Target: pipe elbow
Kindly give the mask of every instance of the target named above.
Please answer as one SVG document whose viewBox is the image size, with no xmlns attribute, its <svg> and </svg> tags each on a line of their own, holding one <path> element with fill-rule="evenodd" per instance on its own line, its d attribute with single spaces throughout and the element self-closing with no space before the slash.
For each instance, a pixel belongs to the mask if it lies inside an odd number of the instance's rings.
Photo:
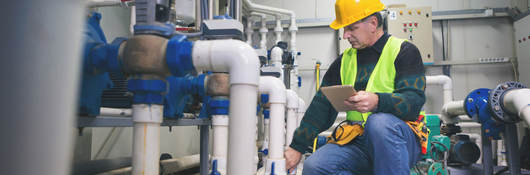
<svg viewBox="0 0 530 175">
<path fill-rule="evenodd" d="M 445 75 L 438 75 L 434 76 L 426 76 L 426 82 L 429 84 L 438 84 L 443 85 L 443 89 L 446 90 L 452 90 L 452 79 L 449 77 Z"/>
<path fill-rule="evenodd" d="M 204 71 L 209 70 L 219 72 L 228 72 L 230 75 L 230 84 L 244 84 L 258 86 L 259 84 L 259 69 L 260 65 L 258 56 L 252 47 L 244 42 L 237 40 L 212 40 L 208 41 L 198 41 L 194 44 L 192 54 L 193 60 L 193 64 L 197 71 Z"/>
<path fill-rule="evenodd" d="M 261 93 L 265 93 L 269 94 L 269 102 L 272 103 L 276 103 L 285 104 L 286 102 L 286 90 L 285 86 L 281 80 L 279 78 L 267 76 L 261 76 L 259 80 L 259 92 Z"/>
<path fill-rule="evenodd" d="M 299 99 L 297 94 L 293 90 L 289 89 L 286 90 L 287 100 L 287 108 L 290 109 L 295 109 L 299 108 Z"/>
</svg>

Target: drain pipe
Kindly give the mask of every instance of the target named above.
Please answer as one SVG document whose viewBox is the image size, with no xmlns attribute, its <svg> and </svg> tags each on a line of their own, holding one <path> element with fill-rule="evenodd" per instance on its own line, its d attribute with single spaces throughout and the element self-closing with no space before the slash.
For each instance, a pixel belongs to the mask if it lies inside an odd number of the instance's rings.
<svg viewBox="0 0 530 175">
<path fill-rule="evenodd" d="M 230 96 L 229 115 L 230 117 L 229 124 L 228 154 L 227 159 L 227 174 L 234 175 L 245 175 L 254 174 L 257 168 L 254 163 L 254 153 L 256 145 L 254 141 L 256 138 L 256 117 L 251 117 L 256 115 L 257 97 L 259 78 L 259 69 L 260 65 L 258 57 L 254 49 L 244 42 L 237 40 L 211 40 L 209 41 L 197 41 L 194 43 L 192 56 L 193 60 L 193 64 L 197 71 L 201 71 L 229 72 L 230 76 Z"/>
<path fill-rule="evenodd" d="M 285 163 L 285 159 L 283 156 L 284 149 L 285 125 L 285 113 L 286 95 L 286 91 L 285 87 L 283 83 L 279 78 L 265 76 L 260 78 L 260 82 L 259 89 L 260 93 L 269 94 L 270 112 L 270 132 L 269 153 L 268 157 L 266 161 L 266 166 L 265 168 L 266 174 L 286 175 Z"/>
<path fill-rule="evenodd" d="M 444 105 L 452 101 L 453 101 L 453 95 L 452 90 L 453 88 L 452 83 L 452 79 L 449 77 L 445 75 L 437 75 L 435 76 L 426 76 L 426 84 L 429 85 L 429 84 L 434 85 L 442 85 L 443 87 L 443 105 Z"/>
<path fill-rule="evenodd" d="M 297 116 L 297 123 L 296 125 L 297 127 L 300 126 L 301 121 L 305 113 L 306 109 L 305 101 L 301 98 L 299 98 Z"/>
<path fill-rule="evenodd" d="M 286 89 L 287 99 L 287 118 L 285 144 L 286 149 L 290 144 L 293 137 L 294 131 L 296 130 L 297 126 L 297 121 L 298 117 L 297 114 L 299 106 L 299 98 L 295 91 L 288 89 L 287 91 Z"/>
<path fill-rule="evenodd" d="M 502 103 L 507 111 L 505 112 L 507 112 L 518 115 L 520 118 L 526 122 L 527 126 L 530 126 L 530 89 L 516 89 L 507 91 L 503 98 L 502 99 Z"/>
</svg>

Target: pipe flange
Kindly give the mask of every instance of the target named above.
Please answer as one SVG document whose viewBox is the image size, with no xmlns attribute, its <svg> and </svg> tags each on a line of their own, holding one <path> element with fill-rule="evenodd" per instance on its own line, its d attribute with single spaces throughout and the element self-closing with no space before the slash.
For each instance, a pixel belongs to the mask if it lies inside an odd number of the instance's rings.
<svg viewBox="0 0 530 175">
<path fill-rule="evenodd" d="M 507 123 L 515 123 L 520 121 L 520 119 L 517 114 L 508 113 L 510 112 L 504 110 L 503 99 L 504 95 L 510 90 L 517 89 L 526 88 L 526 86 L 519 82 L 504 82 L 506 83 L 499 84 L 496 88 L 491 91 L 489 98 L 489 102 L 490 108 L 492 112 L 495 115 L 492 115 L 494 119 L 500 122 Z"/>
<path fill-rule="evenodd" d="M 490 93 L 490 89 L 484 88 L 479 88 L 481 89 L 477 89 L 468 94 L 464 101 L 464 107 L 466 114 L 474 120 L 478 121 L 478 112 L 477 104 L 481 98 L 482 99 L 487 98 L 489 93 Z"/>
</svg>

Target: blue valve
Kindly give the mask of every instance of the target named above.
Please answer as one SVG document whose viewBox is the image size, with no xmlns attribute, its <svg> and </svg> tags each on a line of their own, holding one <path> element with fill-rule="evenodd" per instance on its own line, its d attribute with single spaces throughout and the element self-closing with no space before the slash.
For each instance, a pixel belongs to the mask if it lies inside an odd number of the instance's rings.
<svg viewBox="0 0 530 175">
<path fill-rule="evenodd" d="M 220 172 L 217 171 L 217 160 L 213 160 L 212 165 L 212 173 L 211 171 L 210 175 L 221 175 Z"/>
</svg>

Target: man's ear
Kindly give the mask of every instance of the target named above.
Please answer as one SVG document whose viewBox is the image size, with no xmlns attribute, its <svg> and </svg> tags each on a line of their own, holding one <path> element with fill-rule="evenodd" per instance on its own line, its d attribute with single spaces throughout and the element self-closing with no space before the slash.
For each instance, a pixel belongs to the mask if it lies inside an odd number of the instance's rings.
<svg viewBox="0 0 530 175">
<path fill-rule="evenodd" d="M 377 31 L 377 27 L 378 23 L 377 18 L 374 16 L 372 16 L 369 21 L 370 27 L 371 32 L 374 33 Z"/>
</svg>

